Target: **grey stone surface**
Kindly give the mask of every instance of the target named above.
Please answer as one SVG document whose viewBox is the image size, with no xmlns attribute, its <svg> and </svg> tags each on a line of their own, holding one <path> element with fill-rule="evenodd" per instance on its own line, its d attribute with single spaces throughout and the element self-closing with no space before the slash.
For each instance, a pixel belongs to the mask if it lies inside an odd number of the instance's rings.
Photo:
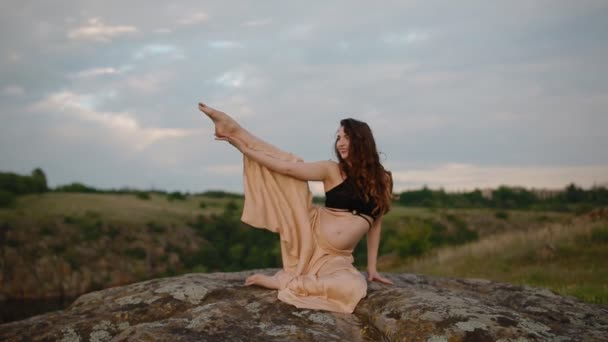
<svg viewBox="0 0 608 342">
<path fill-rule="evenodd" d="M 297 309 L 276 299 L 276 291 L 242 285 L 245 278 L 254 271 L 233 273 L 191 274 L 168 278 L 162 278 L 89 293 L 81 296 L 67 309 L 0 325 L 0 341 L 319 341 L 592 341 L 605 341 L 608 334 L 608 307 L 583 303 L 574 298 L 561 296 L 548 290 L 478 279 L 455 279 L 409 274 L 386 274 L 395 282 L 394 286 L 370 283 L 367 297 L 361 301 L 352 315 L 321 311 Z M 276 270 L 262 270 L 271 275 Z"/>
</svg>

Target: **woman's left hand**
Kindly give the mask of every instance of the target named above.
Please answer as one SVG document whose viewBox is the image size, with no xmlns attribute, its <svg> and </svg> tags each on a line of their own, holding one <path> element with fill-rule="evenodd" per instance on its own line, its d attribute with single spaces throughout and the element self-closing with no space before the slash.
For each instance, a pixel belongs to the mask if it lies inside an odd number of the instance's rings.
<svg viewBox="0 0 608 342">
<path fill-rule="evenodd" d="M 393 285 L 393 282 L 390 280 L 379 275 L 378 272 L 374 271 L 368 271 L 368 280 L 371 281 L 376 281 L 381 283 Z"/>
</svg>

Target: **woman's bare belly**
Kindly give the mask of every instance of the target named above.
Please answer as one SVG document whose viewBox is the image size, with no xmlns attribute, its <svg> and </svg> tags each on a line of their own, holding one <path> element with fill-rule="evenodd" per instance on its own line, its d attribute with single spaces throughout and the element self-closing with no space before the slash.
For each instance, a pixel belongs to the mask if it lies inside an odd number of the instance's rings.
<svg viewBox="0 0 608 342">
<path fill-rule="evenodd" d="M 327 242 L 335 248 L 343 250 L 350 250 L 354 249 L 359 241 L 367 232 L 369 228 L 369 223 L 362 217 L 355 215 L 348 211 L 336 211 L 325 208 L 320 209 L 320 232 Z"/>
</svg>

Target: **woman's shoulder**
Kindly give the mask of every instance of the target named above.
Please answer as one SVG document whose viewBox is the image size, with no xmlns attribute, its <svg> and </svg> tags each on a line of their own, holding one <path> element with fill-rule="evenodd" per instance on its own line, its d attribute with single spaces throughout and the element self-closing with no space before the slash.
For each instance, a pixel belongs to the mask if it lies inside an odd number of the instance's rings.
<svg viewBox="0 0 608 342">
<path fill-rule="evenodd" d="M 335 161 L 330 159 L 331 160 L 325 160 L 322 162 L 326 163 L 326 164 L 336 168 L 339 168 L 339 163 Z"/>
<path fill-rule="evenodd" d="M 329 177 L 328 182 L 330 184 L 336 184 L 341 183 L 344 178 L 345 178 L 338 162 L 331 160 L 330 160 L 323 161 L 327 168 Z"/>
<path fill-rule="evenodd" d="M 339 173 L 340 168 L 338 163 L 332 160 L 320 160 L 322 161 L 317 161 L 313 163 L 320 166 L 321 166 L 325 168 L 330 172 L 333 172 L 338 171 Z"/>
<path fill-rule="evenodd" d="M 343 178 L 341 176 L 342 172 L 340 166 L 338 162 L 331 160 L 326 160 L 325 162 L 330 171 L 333 175 L 337 175 L 339 179 Z"/>
</svg>

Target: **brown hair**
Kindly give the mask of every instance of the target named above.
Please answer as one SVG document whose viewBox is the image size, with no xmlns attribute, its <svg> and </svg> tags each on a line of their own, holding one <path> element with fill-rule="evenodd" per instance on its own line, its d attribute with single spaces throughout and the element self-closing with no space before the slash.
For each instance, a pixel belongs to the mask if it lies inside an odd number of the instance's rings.
<svg viewBox="0 0 608 342">
<path fill-rule="evenodd" d="M 359 196 L 366 201 L 372 200 L 377 204 L 372 213 L 375 215 L 387 213 L 390 209 L 392 198 L 393 185 L 391 172 L 386 170 L 380 162 L 378 153 L 371 129 L 366 123 L 352 118 L 348 118 L 340 121 L 345 133 L 349 138 L 348 162 L 341 157 L 335 144 L 334 148 L 340 168 L 346 175 L 353 180 L 359 192 Z"/>
</svg>

